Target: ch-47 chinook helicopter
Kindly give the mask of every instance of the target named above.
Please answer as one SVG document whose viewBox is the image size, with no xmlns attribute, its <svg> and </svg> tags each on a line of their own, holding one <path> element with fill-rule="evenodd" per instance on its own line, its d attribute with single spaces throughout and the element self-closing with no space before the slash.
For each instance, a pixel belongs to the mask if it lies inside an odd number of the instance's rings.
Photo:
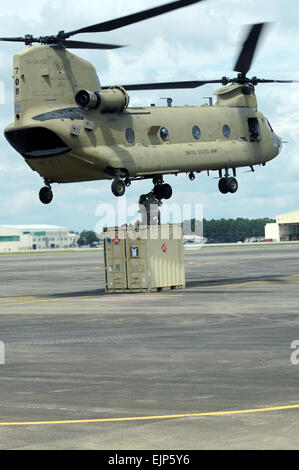
<svg viewBox="0 0 299 470">
<path fill-rule="evenodd" d="M 28 47 L 37 42 L 42 45 L 27 48 L 14 56 L 14 94 L 15 102 L 14 123 L 5 128 L 5 137 L 15 150 L 21 154 L 31 169 L 39 173 L 45 183 L 39 194 L 42 203 L 47 204 L 53 200 L 51 184 L 112 179 L 112 191 L 115 196 L 122 196 L 132 181 L 149 178 L 153 180 L 153 193 L 158 200 L 169 199 L 172 194 L 172 187 L 164 181 L 163 176 L 171 174 L 186 173 L 192 181 L 196 172 L 215 170 L 219 172 L 219 190 L 223 193 L 233 193 L 237 191 L 236 167 L 248 167 L 253 171 L 254 165 L 264 165 L 280 153 L 281 142 L 262 113 L 258 111 L 254 87 L 259 83 L 285 82 L 290 84 L 294 80 L 272 80 L 247 77 L 260 36 L 265 23 L 251 25 L 234 68 L 236 78 L 223 78 L 214 80 L 118 85 L 101 87 L 95 69 L 91 63 L 71 53 L 66 49 L 113 49 L 123 46 L 69 40 L 70 37 L 81 33 L 92 33 L 110 31 L 196 3 L 203 0 L 180 0 L 130 15 L 68 32 L 60 31 L 56 36 L 0 38 L 1 41 L 25 42 Z M 129 107 L 128 90 L 145 90 L 195 88 L 209 83 L 219 83 L 224 86 L 215 92 L 217 100 L 214 106 L 207 105 L 182 107 Z"/>
</svg>

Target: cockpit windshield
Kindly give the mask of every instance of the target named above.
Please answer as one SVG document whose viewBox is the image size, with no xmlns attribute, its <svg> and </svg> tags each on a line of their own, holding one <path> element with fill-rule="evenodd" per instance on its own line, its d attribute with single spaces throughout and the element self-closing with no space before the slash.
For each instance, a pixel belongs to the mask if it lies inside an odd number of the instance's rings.
<svg viewBox="0 0 299 470">
<path fill-rule="evenodd" d="M 265 122 L 266 120 L 266 126 L 269 131 L 273 133 L 274 132 L 272 127 L 268 120 L 266 118 Z"/>
</svg>

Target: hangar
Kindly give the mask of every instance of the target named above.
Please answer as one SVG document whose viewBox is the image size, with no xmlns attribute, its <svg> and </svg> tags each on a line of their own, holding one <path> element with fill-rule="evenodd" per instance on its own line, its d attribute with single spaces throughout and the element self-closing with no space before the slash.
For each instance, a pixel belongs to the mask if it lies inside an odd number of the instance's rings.
<svg viewBox="0 0 299 470">
<path fill-rule="evenodd" d="M 266 224 L 265 229 L 265 237 L 267 240 L 280 241 L 294 241 L 299 240 L 299 210 L 279 215 L 276 216 L 276 223 L 270 223 Z"/>
<path fill-rule="evenodd" d="M 0 252 L 10 252 L 28 250 L 38 250 L 60 248 L 72 248 L 77 246 L 77 242 L 79 235 L 72 233 L 66 228 L 47 225 L 7 225 L 3 226 L 0 226 Z"/>
</svg>

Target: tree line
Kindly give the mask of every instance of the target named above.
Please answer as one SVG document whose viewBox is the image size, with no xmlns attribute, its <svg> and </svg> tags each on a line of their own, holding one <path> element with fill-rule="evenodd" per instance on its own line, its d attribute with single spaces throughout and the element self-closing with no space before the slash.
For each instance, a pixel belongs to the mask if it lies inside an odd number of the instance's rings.
<svg viewBox="0 0 299 470">
<path fill-rule="evenodd" d="M 208 220 L 204 218 L 203 221 L 198 221 L 194 219 L 188 221 L 184 221 L 184 234 L 189 235 L 196 234 L 201 235 L 207 239 L 207 243 L 234 243 L 240 241 L 244 242 L 247 238 L 264 237 L 266 224 L 275 222 L 275 220 L 269 218 L 249 219 L 245 218 L 229 219 L 214 219 Z M 98 235 L 93 231 L 87 231 L 85 230 L 80 233 L 80 237 L 78 241 L 78 246 L 89 246 L 99 241 Z"/>
<path fill-rule="evenodd" d="M 207 238 L 207 243 L 234 243 L 240 241 L 244 242 L 247 238 L 264 237 L 265 233 L 265 224 L 275 222 L 275 220 L 269 218 L 249 219 L 245 218 L 227 219 L 221 218 L 223 219 L 213 219 L 211 220 L 203 219 L 202 228 L 203 237 Z M 191 221 L 191 234 L 199 231 L 196 229 L 200 226 L 200 222 L 193 219 Z"/>
</svg>

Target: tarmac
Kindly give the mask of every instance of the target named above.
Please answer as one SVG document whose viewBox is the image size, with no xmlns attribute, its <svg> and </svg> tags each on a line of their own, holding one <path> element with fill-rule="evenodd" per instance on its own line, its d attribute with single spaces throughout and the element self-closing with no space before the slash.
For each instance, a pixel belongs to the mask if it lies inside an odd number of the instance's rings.
<svg viewBox="0 0 299 470">
<path fill-rule="evenodd" d="M 0 257 L 0 340 L 5 353 L 0 368 L 0 449 L 90 449 L 139 449 L 187 449 L 224 450 L 298 449 L 299 419 L 299 320 L 298 298 L 299 278 L 299 245 L 263 246 L 207 247 L 185 251 L 186 289 L 154 293 L 108 295 L 104 293 L 104 274 L 103 255 L 102 251 L 57 254 L 5 255 Z"/>
</svg>

